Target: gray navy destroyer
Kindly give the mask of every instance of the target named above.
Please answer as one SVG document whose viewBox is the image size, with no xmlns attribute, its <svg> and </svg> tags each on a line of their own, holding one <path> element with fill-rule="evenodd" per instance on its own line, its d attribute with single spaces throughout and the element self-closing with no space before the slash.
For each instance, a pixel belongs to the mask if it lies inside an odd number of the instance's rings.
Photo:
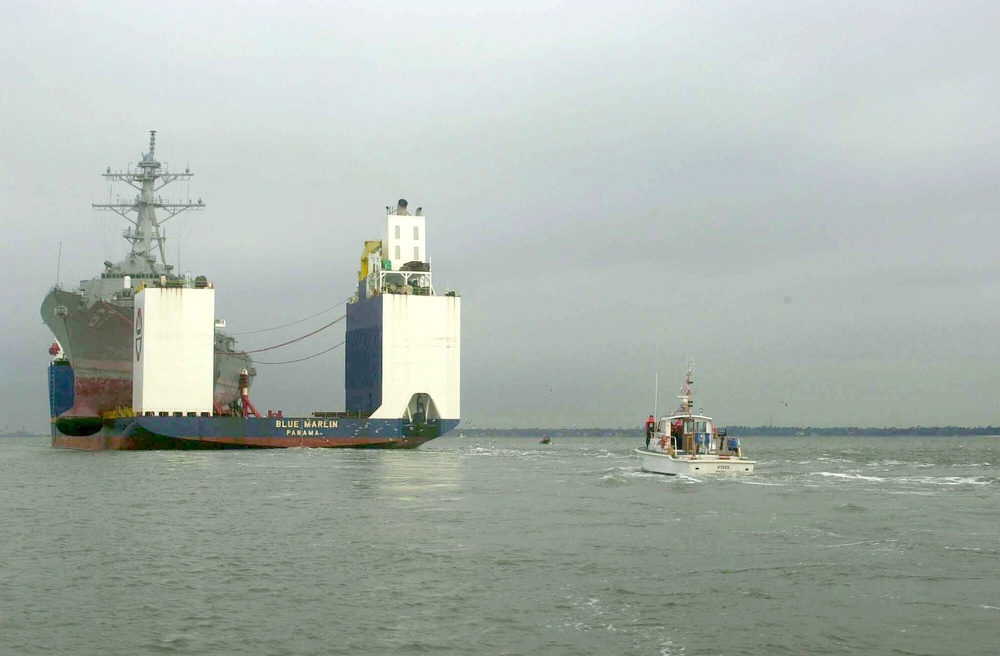
<svg viewBox="0 0 1000 656">
<path fill-rule="evenodd" d="M 110 182 L 120 182 L 134 187 L 138 192 L 134 199 L 92 206 L 94 210 L 116 212 L 131 224 L 122 234 L 132 247 L 127 257 L 116 263 L 105 261 L 103 273 L 88 280 L 82 280 L 76 289 L 66 290 L 58 284 L 46 295 L 41 307 L 41 318 L 57 339 L 49 353 L 54 357 L 49 371 L 50 388 L 56 388 L 60 394 L 50 394 L 53 444 L 72 447 L 75 438 L 91 435 L 101 430 L 105 416 L 126 410 L 132 406 L 132 375 L 134 295 L 139 287 L 156 284 L 178 287 L 204 285 L 204 278 L 178 275 L 171 264 L 165 264 L 164 237 L 160 227 L 169 219 L 186 210 L 203 210 L 204 201 L 165 202 L 158 192 L 170 183 L 194 177 L 188 168 L 182 173 L 172 173 L 155 158 L 155 130 L 150 135 L 149 150 L 134 168 L 113 173 L 110 166 L 102 176 Z M 237 348 L 235 339 L 218 330 L 215 336 L 215 379 L 214 402 L 218 413 L 225 415 L 239 398 L 239 384 L 242 371 L 248 371 L 248 385 L 256 373 L 251 358 Z M 157 216 L 158 211 L 167 214 L 162 219 Z"/>
</svg>

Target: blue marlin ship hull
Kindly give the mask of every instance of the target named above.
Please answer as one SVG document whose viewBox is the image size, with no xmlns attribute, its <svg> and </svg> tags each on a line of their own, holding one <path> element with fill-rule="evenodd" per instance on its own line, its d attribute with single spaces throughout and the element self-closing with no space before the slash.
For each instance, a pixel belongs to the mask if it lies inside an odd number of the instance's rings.
<svg viewBox="0 0 1000 656">
<path fill-rule="evenodd" d="M 91 435 L 77 436 L 62 433 L 55 422 L 52 426 L 52 446 L 88 450 L 157 450 L 186 449 L 283 448 L 414 448 L 451 430 L 458 424 L 458 419 L 443 419 L 421 424 L 408 423 L 402 420 L 349 417 L 325 418 L 308 417 L 290 418 L 271 417 L 195 416 L 136 416 L 105 419 L 101 430 Z"/>
</svg>

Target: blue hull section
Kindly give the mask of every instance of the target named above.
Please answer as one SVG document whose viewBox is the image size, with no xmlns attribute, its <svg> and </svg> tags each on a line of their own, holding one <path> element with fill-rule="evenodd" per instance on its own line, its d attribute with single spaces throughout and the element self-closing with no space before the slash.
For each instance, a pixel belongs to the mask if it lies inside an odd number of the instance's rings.
<svg viewBox="0 0 1000 656">
<path fill-rule="evenodd" d="M 382 297 L 361 300 L 348 306 L 345 342 L 345 373 L 346 407 L 349 412 L 365 415 L 373 413 L 382 403 L 382 368 L 383 308 Z"/>
<path fill-rule="evenodd" d="M 68 363 L 64 364 L 51 364 L 48 371 L 49 379 L 50 407 L 50 416 L 55 417 L 70 409 L 73 405 L 75 392 L 75 379 L 72 367 Z"/>
</svg>

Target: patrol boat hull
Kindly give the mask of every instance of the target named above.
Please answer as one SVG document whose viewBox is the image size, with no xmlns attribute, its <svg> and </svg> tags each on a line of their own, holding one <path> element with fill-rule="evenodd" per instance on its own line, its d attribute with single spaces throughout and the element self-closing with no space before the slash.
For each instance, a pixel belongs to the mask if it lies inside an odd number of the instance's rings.
<svg viewBox="0 0 1000 656">
<path fill-rule="evenodd" d="M 642 448 L 638 448 L 634 450 L 639 457 L 641 468 L 648 472 L 669 475 L 683 475 L 696 476 L 706 474 L 749 474 L 753 473 L 756 462 L 734 456 L 730 457 L 711 454 L 707 455 L 687 456 L 678 457 L 663 453 Z"/>
</svg>

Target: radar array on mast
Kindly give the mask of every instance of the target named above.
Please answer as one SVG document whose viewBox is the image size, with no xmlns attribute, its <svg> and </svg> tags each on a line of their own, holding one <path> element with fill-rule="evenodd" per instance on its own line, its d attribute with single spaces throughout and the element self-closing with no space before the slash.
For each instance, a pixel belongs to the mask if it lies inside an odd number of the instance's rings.
<svg viewBox="0 0 1000 656">
<path fill-rule="evenodd" d="M 170 173 L 165 165 L 155 159 L 155 130 L 150 132 L 149 152 L 142 157 L 136 170 L 129 168 L 125 171 L 112 172 L 110 166 L 102 176 L 111 183 L 123 182 L 139 191 L 133 202 L 124 202 L 91 204 L 95 211 L 113 211 L 134 225 L 123 232 L 123 237 L 132 244 L 132 253 L 149 257 L 154 241 L 158 247 L 161 262 L 165 263 L 164 238 L 159 228 L 176 215 L 187 210 L 203 210 L 205 206 L 203 200 L 180 202 L 165 202 L 162 197 L 153 194 L 176 180 L 188 180 L 195 175 L 186 168 L 184 173 Z M 165 210 L 169 215 L 159 221 L 156 216 L 155 209 Z M 137 213 L 136 219 L 129 216 L 132 211 Z"/>
</svg>

